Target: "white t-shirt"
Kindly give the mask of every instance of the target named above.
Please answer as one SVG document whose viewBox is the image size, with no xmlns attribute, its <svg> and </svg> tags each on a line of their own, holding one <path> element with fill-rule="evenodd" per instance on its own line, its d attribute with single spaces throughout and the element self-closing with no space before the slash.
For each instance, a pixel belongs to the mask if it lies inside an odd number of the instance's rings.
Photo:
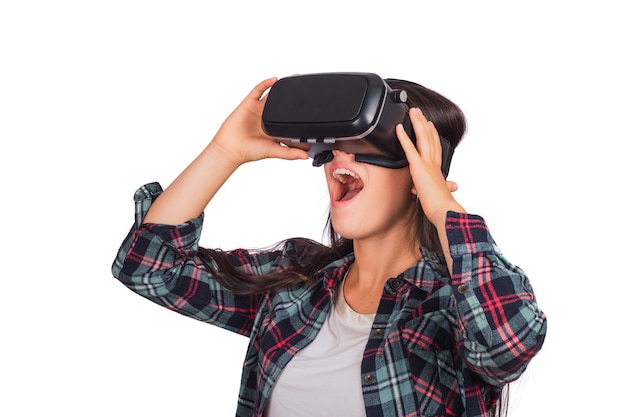
<svg viewBox="0 0 626 417">
<path fill-rule="evenodd" d="M 364 350 L 369 337 L 375 314 L 360 314 L 351 309 L 345 301 L 342 281 L 334 305 L 330 310 L 325 322 L 315 340 L 293 357 L 282 372 L 274 387 L 264 414 L 265 417 L 366 417 L 361 384 L 361 364 Z"/>
</svg>

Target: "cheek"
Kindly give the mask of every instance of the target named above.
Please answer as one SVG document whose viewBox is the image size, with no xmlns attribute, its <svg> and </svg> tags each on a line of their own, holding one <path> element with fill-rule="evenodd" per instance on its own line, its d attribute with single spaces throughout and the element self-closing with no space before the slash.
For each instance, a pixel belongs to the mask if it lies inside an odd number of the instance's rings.
<svg viewBox="0 0 626 417">
<path fill-rule="evenodd" d="M 413 182 L 407 167 L 406 169 L 397 170 L 385 169 L 382 174 L 376 177 L 375 186 L 378 193 L 385 196 L 401 200 L 410 199 L 413 187 Z"/>
<path fill-rule="evenodd" d="M 393 172 L 388 178 L 384 178 L 376 186 L 376 196 L 372 199 L 371 204 L 375 204 L 388 216 L 392 218 L 399 217 L 403 217 L 409 211 L 415 209 L 412 197 L 412 192 L 413 184 L 409 174 L 403 176 L 401 172 Z"/>
<path fill-rule="evenodd" d="M 379 232 L 405 226 L 412 218 L 411 214 L 416 208 L 411 196 L 411 184 L 405 182 L 371 181 L 366 189 L 354 204 L 343 210 L 331 210 L 331 217 L 336 231 L 344 237 L 353 238 L 373 232 Z"/>
<path fill-rule="evenodd" d="M 324 165 L 324 177 L 326 181 L 327 188 L 330 192 L 332 179 L 328 166 L 327 168 L 327 165 Z"/>
</svg>

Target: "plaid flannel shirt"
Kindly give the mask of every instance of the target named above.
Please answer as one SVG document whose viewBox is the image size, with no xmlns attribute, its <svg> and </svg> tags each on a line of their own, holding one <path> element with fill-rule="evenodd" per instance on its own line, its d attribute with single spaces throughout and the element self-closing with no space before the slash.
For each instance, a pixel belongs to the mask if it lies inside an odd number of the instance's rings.
<svg viewBox="0 0 626 417">
<path fill-rule="evenodd" d="M 504 385 L 518 378 L 542 345 L 546 330 L 545 316 L 536 304 L 535 297 L 525 274 L 501 255 L 483 220 L 479 216 L 449 212 L 446 226 L 453 263 L 453 276 L 449 277 L 443 256 L 422 251 L 423 259 L 398 276 L 387 281 L 363 356 L 361 382 L 367 417 L 429 416 L 485 416 L 489 406 L 497 400 Z M 196 256 L 203 216 L 176 226 L 142 223 L 148 208 L 162 190 L 157 182 L 141 187 L 135 194 L 136 211 L 135 223 L 116 256 L 112 267 L 113 275 L 133 291 L 171 310 L 249 337 L 250 341 L 244 364 L 237 413 L 238 417 L 261 417 L 272 388 L 290 359 L 314 339 L 325 321 L 336 289 L 353 259 L 353 255 L 339 259 L 318 272 L 314 283 L 256 296 L 234 295 L 213 279 Z M 296 242 L 288 241 L 281 250 L 262 252 L 236 250 L 228 252 L 231 264 L 248 273 L 261 274 L 289 267 L 287 252 L 300 250 Z"/>
</svg>

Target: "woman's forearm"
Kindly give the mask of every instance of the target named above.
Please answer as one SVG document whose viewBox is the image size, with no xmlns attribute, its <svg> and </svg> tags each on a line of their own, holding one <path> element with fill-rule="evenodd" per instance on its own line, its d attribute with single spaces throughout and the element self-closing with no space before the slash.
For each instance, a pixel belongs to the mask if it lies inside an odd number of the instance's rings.
<svg viewBox="0 0 626 417">
<path fill-rule="evenodd" d="M 211 142 L 174 181 L 163 192 L 155 201 L 149 210 L 143 223 L 156 223 L 174 225 L 183 223 L 200 215 L 217 192 L 239 165 L 233 162 L 218 145 Z"/>
</svg>

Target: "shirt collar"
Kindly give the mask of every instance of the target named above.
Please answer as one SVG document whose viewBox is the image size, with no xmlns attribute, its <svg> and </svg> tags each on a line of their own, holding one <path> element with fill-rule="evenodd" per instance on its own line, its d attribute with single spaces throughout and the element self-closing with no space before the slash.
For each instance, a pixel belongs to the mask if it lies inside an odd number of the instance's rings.
<svg viewBox="0 0 626 417">
<path fill-rule="evenodd" d="M 419 249 L 423 258 L 395 278 L 400 279 L 427 292 L 431 292 L 443 282 L 445 284 L 449 281 L 449 277 L 444 254 L 427 251 L 423 246 Z M 324 288 L 333 292 L 337 289 L 337 285 L 341 282 L 350 266 L 354 261 L 354 253 L 350 253 L 326 266 L 318 272 L 318 277 L 323 280 Z M 424 266 L 428 269 L 433 273 L 424 273 Z"/>
<path fill-rule="evenodd" d="M 323 281 L 324 288 L 328 290 L 335 291 L 338 285 L 343 279 L 350 266 L 354 261 L 354 253 L 349 253 L 349 254 L 331 263 L 318 272 L 318 277 L 322 279 Z"/>
</svg>

